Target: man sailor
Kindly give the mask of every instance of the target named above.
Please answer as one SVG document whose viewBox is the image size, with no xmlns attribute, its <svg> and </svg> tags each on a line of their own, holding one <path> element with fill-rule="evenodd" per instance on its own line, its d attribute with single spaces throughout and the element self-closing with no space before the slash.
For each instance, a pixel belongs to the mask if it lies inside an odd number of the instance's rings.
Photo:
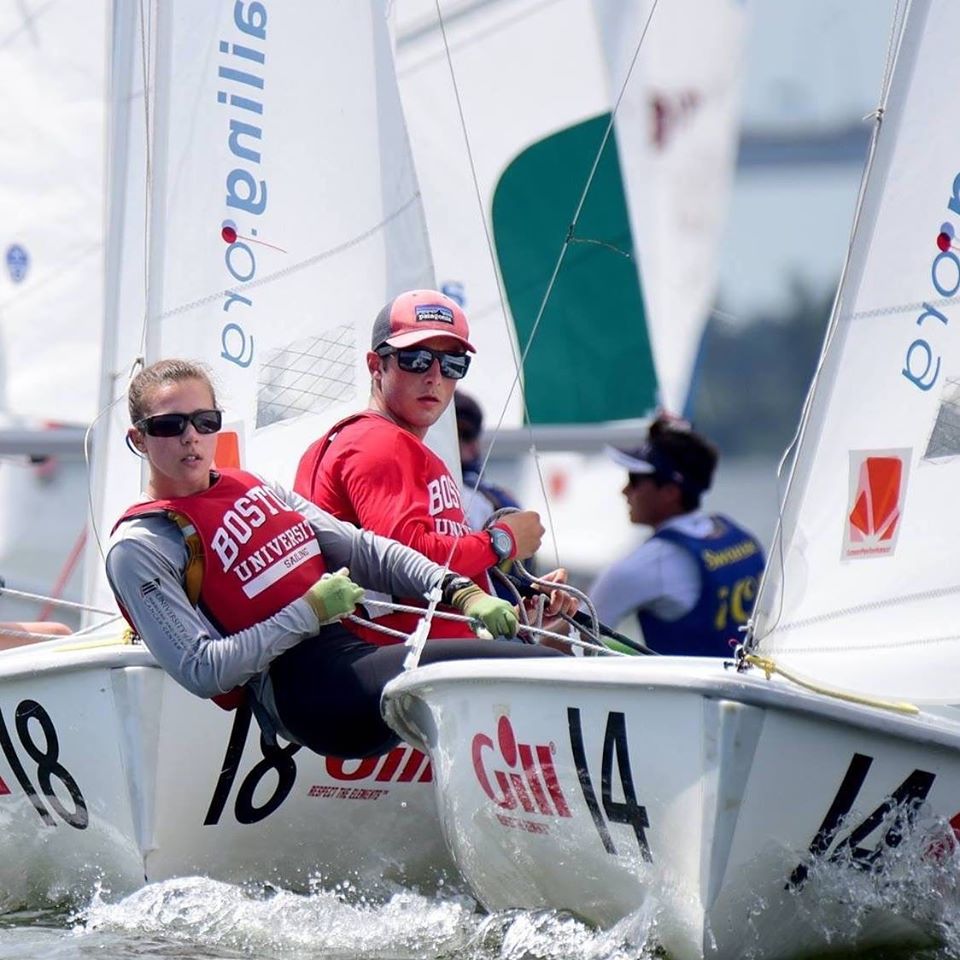
<svg viewBox="0 0 960 960">
<path fill-rule="evenodd" d="M 455 388 L 468 372 L 475 349 L 470 342 L 468 321 L 460 305 L 436 290 L 413 290 L 400 294 L 383 306 L 373 325 L 367 364 L 372 383 L 368 409 L 341 421 L 306 450 L 298 466 L 294 490 L 340 519 L 403 543 L 490 591 L 489 569 L 502 562 L 534 555 L 545 531 L 535 510 L 520 510 L 503 516 L 487 529 L 472 531 L 465 517 L 460 490 L 443 461 L 424 442 L 425 435 L 452 403 Z M 420 614 L 397 612 L 378 617 L 377 624 L 396 630 L 396 636 L 347 624 L 373 643 L 393 643 L 415 627 Z M 466 626 L 434 618 L 430 637 L 469 637 Z M 551 593 L 545 615 L 575 611 L 576 601 L 555 591 Z M 423 605 L 415 598 L 396 598 L 411 606 Z M 550 579 L 563 581 L 565 570 L 551 572 Z"/>
<path fill-rule="evenodd" d="M 652 422 L 644 445 L 634 450 L 606 449 L 611 458 L 629 472 L 622 492 L 628 505 L 631 523 L 652 527 L 653 536 L 603 572 L 588 592 L 602 621 L 615 626 L 635 612 L 647 647 L 664 654 L 722 656 L 731 654 L 730 642 L 750 618 L 764 561 L 762 548 L 756 538 L 727 517 L 703 512 L 700 508 L 702 494 L 710 487 L 718 457 L 716 449 L 684 421 L 663 415 Z"/>
</svg>

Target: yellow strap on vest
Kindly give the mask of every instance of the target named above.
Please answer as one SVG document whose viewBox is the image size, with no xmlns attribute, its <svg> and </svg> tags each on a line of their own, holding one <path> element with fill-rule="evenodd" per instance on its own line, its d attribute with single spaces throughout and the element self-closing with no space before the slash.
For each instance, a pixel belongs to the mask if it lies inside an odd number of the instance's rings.
<svg viewBox="0 0 960 960">
<path fill-rule="evenodd" d="M 188 559 L 184 573 L 184 585 L 187 596 L 192 605 L 196 606 L 199 600 L 204 571 L 204 557 L 201 539 L 194 526 L 186 516 L 171 510 L 168 514 L 172 520 L 176 522 L 182 533 L 188 550 Z"/>
<path fill-rule="evenodd" d="M 196 608 L 199 600 L 204 571 L 204 556 L 201 539 L 195 527 L 186 516 L 171 510 L 168 515 L 179 526 L 188 550 L 188 558 L 184 573 L 184 589 L 191 604 Z M 245 687 L 239 686 L 232 690 L 209 698 L 221 708 L 228 711 L 237 709 L 246 699 Z"/>
</svg>

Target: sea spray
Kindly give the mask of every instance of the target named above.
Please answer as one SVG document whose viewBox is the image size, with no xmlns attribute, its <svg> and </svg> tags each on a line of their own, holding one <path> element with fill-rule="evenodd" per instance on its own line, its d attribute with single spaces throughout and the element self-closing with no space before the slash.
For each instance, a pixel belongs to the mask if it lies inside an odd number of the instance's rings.
<svg viewBox="0 0 960 960">
<path fill-rule="evenodd" d="M 410 891 L 398 891 L 383 902 L 367 902 L 348 885 L 304 895 L 262 886 L 236 886 L 198 876 L 151 884 L 115 903 L 99 892 L 73 919 L 72 935 L 81 957 L 109 943 L 111 956 L 118 956 L 118 944 L 150 944 L 149 954 L 176 957 L 198 956 L 341 960 L 591 960 L 644 960 L 656 954 L 647 943 L 653 918 L 650 910 L 631 915 L 608 931 L 598 931 L 566 913 L 554 911 L 507 911 L 490 915 L 481 914 L 469 898 L 432 899 Z M 122 955 L 144 956 L 142 946 Z"/>
</svg>

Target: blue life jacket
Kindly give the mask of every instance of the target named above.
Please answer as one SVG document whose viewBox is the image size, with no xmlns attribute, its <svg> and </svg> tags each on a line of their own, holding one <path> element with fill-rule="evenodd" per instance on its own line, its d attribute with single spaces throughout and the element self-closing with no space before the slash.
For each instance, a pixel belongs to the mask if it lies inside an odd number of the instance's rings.
<svg viewBox="0 0 960 960">
<path fill-rule="evenodd" d="M 481 460 L 477 460 L 462 462 L 461 467 L 464 491 L 468 493 L 475 490 L 487 500 L 494 512 L 503 508 L 520 508 L 520 504 L 506 491 L 500 487 L 480 480 Z M 513 592 L 496 577 L 493 577 L 493 585 L 495 594 L 500 598 L 512 603 L 516 600 Z M 525 561 L 525 566 L 531 573 L 535 573 L 536 565 L 533 557 Z"/>
<path fill-rule="evenodd" d="M 466 492 L 475 490 L 487 499 L 494 511 L 507 507 L 519 508 L 520 504 L 503 488 L 480 479 L 480 467 L 482 463 L 478 460 L 461 463 L 461 468 L 463 480 L 463 487 Z"/>
<path fill-rule="evenodd" d="M 700 572 L 700 595 L 692 610 L 678 620 L 666 621 L 644 609 L 637 612 L 645 643 L 662 654 L 696 656 L 728 656 L 732 654 L 730 638 L 739 639 L 741 626 L 745 625 L 751 615 L 764 562 L 762 547 L 753 536 L 726 517 L 713 514 L 714 531 L 706 537 L 691 536 L 672 528 L 660 529 L 652 537 L 678 545 L 694 557 Z"/>
</svg>

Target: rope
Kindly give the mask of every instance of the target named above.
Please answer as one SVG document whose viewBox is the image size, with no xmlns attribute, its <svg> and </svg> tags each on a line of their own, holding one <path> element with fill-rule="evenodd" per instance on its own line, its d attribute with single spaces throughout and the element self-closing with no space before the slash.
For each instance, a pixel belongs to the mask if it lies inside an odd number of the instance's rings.
<svg viewBox="0 0 960 960">
<path fill-rule="evenodd" d="M 59 600 L 82 552 L 86 541 L 86 529 L 82 528 L 79 535 L 66 560 L 52 588 L 52 596 Z M 50 600 L 44 605 L 37 618 L 41 621 L 47 620 L 55 605 L 56 600 Z"/>
<path fill-rule="evenodd" d="M 888 93 L 888 85 L 894 48 L 894 37 L 900 33 L 895 25 L 888 52 L 888 61 L 879 106 L 871 116 L 873 127 L 868 153 L 860 182 L 853 221 L 848 239 L 846 252 L 823 343 L 814 373 L 801 410 L 798 425 L 782 456 L 777 469 L 777 478 L 783 476 L 792 453 L 793 458 L 782 494 L 778 498 L 778 514 L 774 534 L 772 554 L 776 554 L 781 581 L 785 572 L 785 523 L 784 506 L 792 493 L 801 467 L 806 471 L 808 461 L 804 460 L 802 444 L 812 419 L 815 400 L 819 395 L 819 386 L 833 342 L 842 321 L 846 321 L 843 299 L 852 262 L 854 245 L 864 211 L 865 196 L 877 153 L 879 136 Z M 756 606 L 758 610 L 771 585 L 774 569 L 769 559 L 760 582 Z M 784 607 L 784 592 L 781 588 L 775 602 L 776 612 L 768 617 L 767 634 L 779 626 Z M 756 649 L 762 641 L 755 632 L 752 620 L 748 627 L 745 645 L 748 650 Z M 879 311 L 863 311 L 863 317 L 901 311 L 905 307 L 893 307 Z M 855 313 L 849 317 L 850 322 L 860 317 Z M 899 8 L 894 20 L 899 16 Z"/>
<path fill-rule="evenodd" d="M 890 701 L 858 694 L 821 684 L 780 667 L 773 660 L 750 653 L 744 653 L 741 658 L 741 663 L 747 663 L 764 671 L 767 681 L 774 674 L 778 674 L 801 687 L 826 696 L 844 701 L 914 716 L 920 712 L 918 706 L 904 701 Z"/>
<path fill-rule="evenodd" d="M 475 195 L 489 255 L 494 268 L 501 315 L 514 361 L 514 376 L 480 467 L 477 483 L 471 492 L 471 503 L 484 476 L 512 397 L 519 387 L 524 423 L 530 439 L 530 449 L 547 516 L 547 525 L 553 534 L 556 566 L 560 566 L 559 549 L 551 506 L 551 499 L 547 494 L 543 470 L 533 433 L 533 426 L 520 382 L 527 357 L 536 339 L 543 317 L 568 250 L 572 243 L 596 243 L 624 256 L 630 256 L 610 244 L 574 235 L 602 156 L 613 131 L 616 119 L 659 1 L 653 0 L 634 49 L 630 63 L 613 105 L 609 120 L 587 177 L 525 345 L 518 356 L 508 318 L 509 314 L 501 271 L 497 267 L 497 259 L 482 197 L 470 139 L 440 1 L 435 0 L 436 14 L 467 156 Z M 452 548 L 444 568 L 448 569 L 453 552 Z"/>
<path fill-rule="evenodd" d="M 568 635 L 561 634 L 520 622 L 519 630 L 532 636 L 549 638 L 600 654 L 618 657 L 631 656 L 599 644 Z M 402 640 L 407 640 L 407 634 L 351 614 L 346 619 L 354 623 Z M 396 604 L 389 602 L 364 599 L 363 606 L 383 608 L 391 612 L 401 612 L 424 614 L 426 608 Z M 471 618 L 466 616 L 437 609 L 433 612 L 435 618 L 461 622 L 473 625 L 477 623 L 476 618 Z"/>
<path fill-rule="evenodd" d="M 130 628 L 126 626 L 119 635 L 105 638 L 99 638 L 68 643 L 58 646 L 55 652 L 68 652 L 112 646 L 134 645 L 140 642 L 135 636 Z M 121 620 L 118 615 L 114 620 Z M 80 636 L 79 632 L 73 636 Z"/>
<path fill-rule="evenodd" d="M 103 609 L 82 603 L 74 602 L 58 598 L 50 597 L 18 590 L 5 586 L 0 591 L 1 595 L 37 601 L 51 605 L 93 613 L 111 617 L 116 617 L 116 611 Z"/>
</svg>

